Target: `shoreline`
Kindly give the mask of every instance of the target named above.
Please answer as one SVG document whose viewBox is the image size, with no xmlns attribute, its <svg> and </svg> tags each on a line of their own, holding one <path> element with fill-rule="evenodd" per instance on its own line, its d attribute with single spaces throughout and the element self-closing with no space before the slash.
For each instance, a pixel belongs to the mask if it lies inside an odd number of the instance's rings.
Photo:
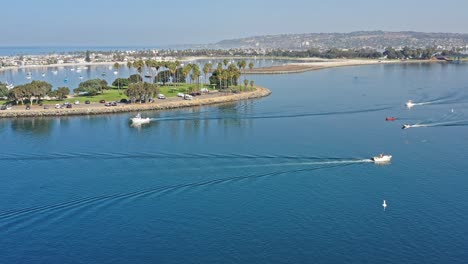
<svg viewBox="0 0 468 264">
<path fill-rule="evenodd" d="M 52 108 L 48 109 L 36 109 L 26 110 L 24 109 L 0 110 L 0 118 L 36 117 L 50 117 L 67 116 L 90 115 L 121 113 L 154 110 L 162 110 L 200 106 L 218 104 L 265 97 L 271 94 L 270 90 L 266 88 L 258 86 L 255 86 L 256 90 L 234 94 L 230 94 L 226 95 L 222 94 L 218 95 L 212 95 L 196 97 L 192 100 L 173 100 L 154 103 L 120 105 L 111 107 L 106 107 L 101 104 L 82 107 L 72 108 L 56 109 Z M 24 108 L 24 104 L 19 106 Z"/>
<path fill-rule="evenodd" d="M 448 62 L 437 60 L 410 60 L 406 61 L 396 60 L 367 60 L 347 59 L 343 60 L 337 59 L 331 60 L 325 60 L 309 62 L 297 63 L 289 63 L 284 65 L 267 67 L 261 68 L 247 69 L 244 74 L 249 75 L 276 74 L 284 74 L 301 73 L 316 70 L 331 68 L 351 66 L 380 65 L 378 64 L 404 64 L 427 63 L 446 63 Z M 317 59 L 309 58 L 312 60 L 319 60 Z"/>
</svg>

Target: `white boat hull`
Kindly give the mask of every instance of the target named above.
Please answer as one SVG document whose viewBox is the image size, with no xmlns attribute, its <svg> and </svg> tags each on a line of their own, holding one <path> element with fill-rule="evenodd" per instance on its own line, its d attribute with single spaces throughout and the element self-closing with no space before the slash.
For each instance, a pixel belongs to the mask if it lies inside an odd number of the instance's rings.
<svg viewBox="0 0 468 264">
<path fill-rule="evenodd" d="M 132 118 L 131 120 L 133 124 L 145 124 L 150 122 L 150 118 L 141 118 L 135 117 L 137 118 Z"/>
<path fill-rule="evenodd" d="M 373 157 L 372 160 L 376 163 L 381 163 L 390 162 L 392 158 L 392 156 L 390 155 L 383 155 L 385 156 L 381 156 Z"/>
</svg>

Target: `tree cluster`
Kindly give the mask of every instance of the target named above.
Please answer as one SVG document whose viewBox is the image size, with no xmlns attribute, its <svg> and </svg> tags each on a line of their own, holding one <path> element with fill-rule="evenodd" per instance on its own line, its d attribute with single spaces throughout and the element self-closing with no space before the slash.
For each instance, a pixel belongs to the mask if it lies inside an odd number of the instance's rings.
<svg viewBox="0 0 468 264">
<path fill-rule="evenodd" d="M 140 103 L 144 102 L 148 102 L 151 98 L 155 97 L 159 92 L 159 86 L 156 84 L 149 83 L 145 82 L 138 82 L 140 83 L 135 83 L 129 84 L 129 88 L 125 91 L 126 95 L 130 98 L 131 102 L 133 103 L 138 100 Z"/>
<path fill-rule="evenodd" d="M 22 105 L 27 99 L 32 105 L 33 101 L 33 98 L 35 98 L 37 104 L 44 97 L 50 94 L 52 90 L 52 85 L 44 81 L 39 81 L 35 80 L 30 83 L 19 85 L 8 91 L 8 99 L 11 101 L 15 101 L 16 103 L 21 102 Z"/>
<path fill-rule="evenodd" d="M 104 89 L 108 89 L 108 85 L 106 81 L 101 79 L 91 79 L 80 83 L 78 88 L 74 89 L 74 93 L 85 93 L 91 96 L 97 95 L 99 93 L 103 93 Z"/>
</svg>

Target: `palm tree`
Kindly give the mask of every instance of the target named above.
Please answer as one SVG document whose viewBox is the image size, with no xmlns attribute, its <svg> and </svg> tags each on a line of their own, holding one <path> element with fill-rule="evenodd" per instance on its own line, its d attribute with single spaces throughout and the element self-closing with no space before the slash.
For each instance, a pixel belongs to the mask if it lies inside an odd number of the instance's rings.
<svg viewBox="0 0 468 264">
<path fill-rule="evenodd" d="M 246 90 L 248 85 L 249 84 L 249 80 L 245 79 L 244 80 L 244 85 Z"/>
<path fill-rule="evenodd" d="M 205 77 L 205 81 L 207 81 L 207 74 L 211 72 L 212 70 L 212 64 L 210 63 L 208 63 L 204 65 L 203 70 Z"/>
<path fill-rule="evenodd" d="M 182 74 L 183 74 L 185 79 L 187 79 L 187 78 L 189 74 L 192 69 L 192 68 L 191 64 L 187 64 L 187 66 L 186 64 L 182 70 Z"/>
<path fill-rule="evenodd" d="M 224 59 L 223 62 L 224 66 L 227 66 L 228 62 L 229 62 L 228 59 Z"/>
<path fill-rule="evenodd" d="M 176 65 L 175 70 L 175 79 L 178 80 L 177 76 L 178 70 L 178 69 L 181 65 L 181 62 L 178 60 L 175 61 L 175 67 Z"/>
<path fill-rule="evenodd" d="M 176 63 L 171 63 L 168 65 L 169 69 L 169 70 L 171 74 L 171 76 L 174 76 L 173 83 L 176 83 L 177 81 L 177 79 L 175 75 L 177 71 L 177 67 Z"/>
<path fill-rule="evenodd" d="M 145 62 L 144 64 L 143 60 L 138 60 L 133 63 L 133 67 L 137 69 L 138 72 L 142 78 L 143 81 L 143 78 L 142 73 L 144 65 L 145 67 Z"/>
<path fill-rule="evenodd" d="M 244 60 L 242 60 L 241 63 L 241 67 L 239 67 L 239 69 L 243 69 L 244 71 L 244 80 L 245 78 L 245 69 L 247 65 L 246 61 Z"/>
<path fill-rule="evenodd" d="M 197 84 L 197 92 L 199 88 L 199 83 L 200 71 L 199 66 L 197 64 L 193 64 L 192 67 L 192 69 L 191 80 L 195 80 Z"/>
<path fill-rule="evenodd" d="M 254 81 L 252 80 L 251 79 L 250 84 L 251 88 L 255 87 L 254 86 Z"/>
<path fill-rule="evenodd" d="M 254 63 L 252 62 L 250 62 L 248 66 L 251 71 L 254 67 Z"/>
<path fill-rule="evenodd" d="M 118 77 L 118 73 L 120 66 L 120 64 L 116 62 L 113 66 L 115 70 L 114 75 L 115 73 L 115 75 L 118 79 L 118 88 L 120 94 L 120 81 Z"/>
</svg>

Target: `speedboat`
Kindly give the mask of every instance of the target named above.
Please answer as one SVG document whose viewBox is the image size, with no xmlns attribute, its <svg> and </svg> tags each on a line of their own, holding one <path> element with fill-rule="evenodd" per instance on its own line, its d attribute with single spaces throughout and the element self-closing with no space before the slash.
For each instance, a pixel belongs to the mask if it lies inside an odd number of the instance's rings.
<svg viewBox="0 0 468 264">
<path fill-rule="evenodd" d="M 145 124 L 150 122 L 150 118 L 142 118 L 139 112 L 134 118 L 131 118 L 132 123 L 136 125 Z"/>
<path fill-rule="evenodd" d="M 407 129 L 411 128 L 411 125 L 407 124 L 404 124 L 402 127 L 402 129 Z"/>
<path fill-rule="evenodd" d="M 372 158 L 372 160 L 376 163 L 383 163 L 390 162 L 392 158 L 392 157 L 393 156 L 389 155 L 379 154 L 381 155 Z"/>
<path fill-rule="evenodd" d="M 411 108 L 415 106 L 415 104 L 412 100 L 408 100 L 405 104 L 407 108 Z"/>
<path fill-rule="evenodd" d="M 394 121 L 397 119 L 394 117 L 388 117 L 387 116 L 386 121 Z"/>
</svg>

